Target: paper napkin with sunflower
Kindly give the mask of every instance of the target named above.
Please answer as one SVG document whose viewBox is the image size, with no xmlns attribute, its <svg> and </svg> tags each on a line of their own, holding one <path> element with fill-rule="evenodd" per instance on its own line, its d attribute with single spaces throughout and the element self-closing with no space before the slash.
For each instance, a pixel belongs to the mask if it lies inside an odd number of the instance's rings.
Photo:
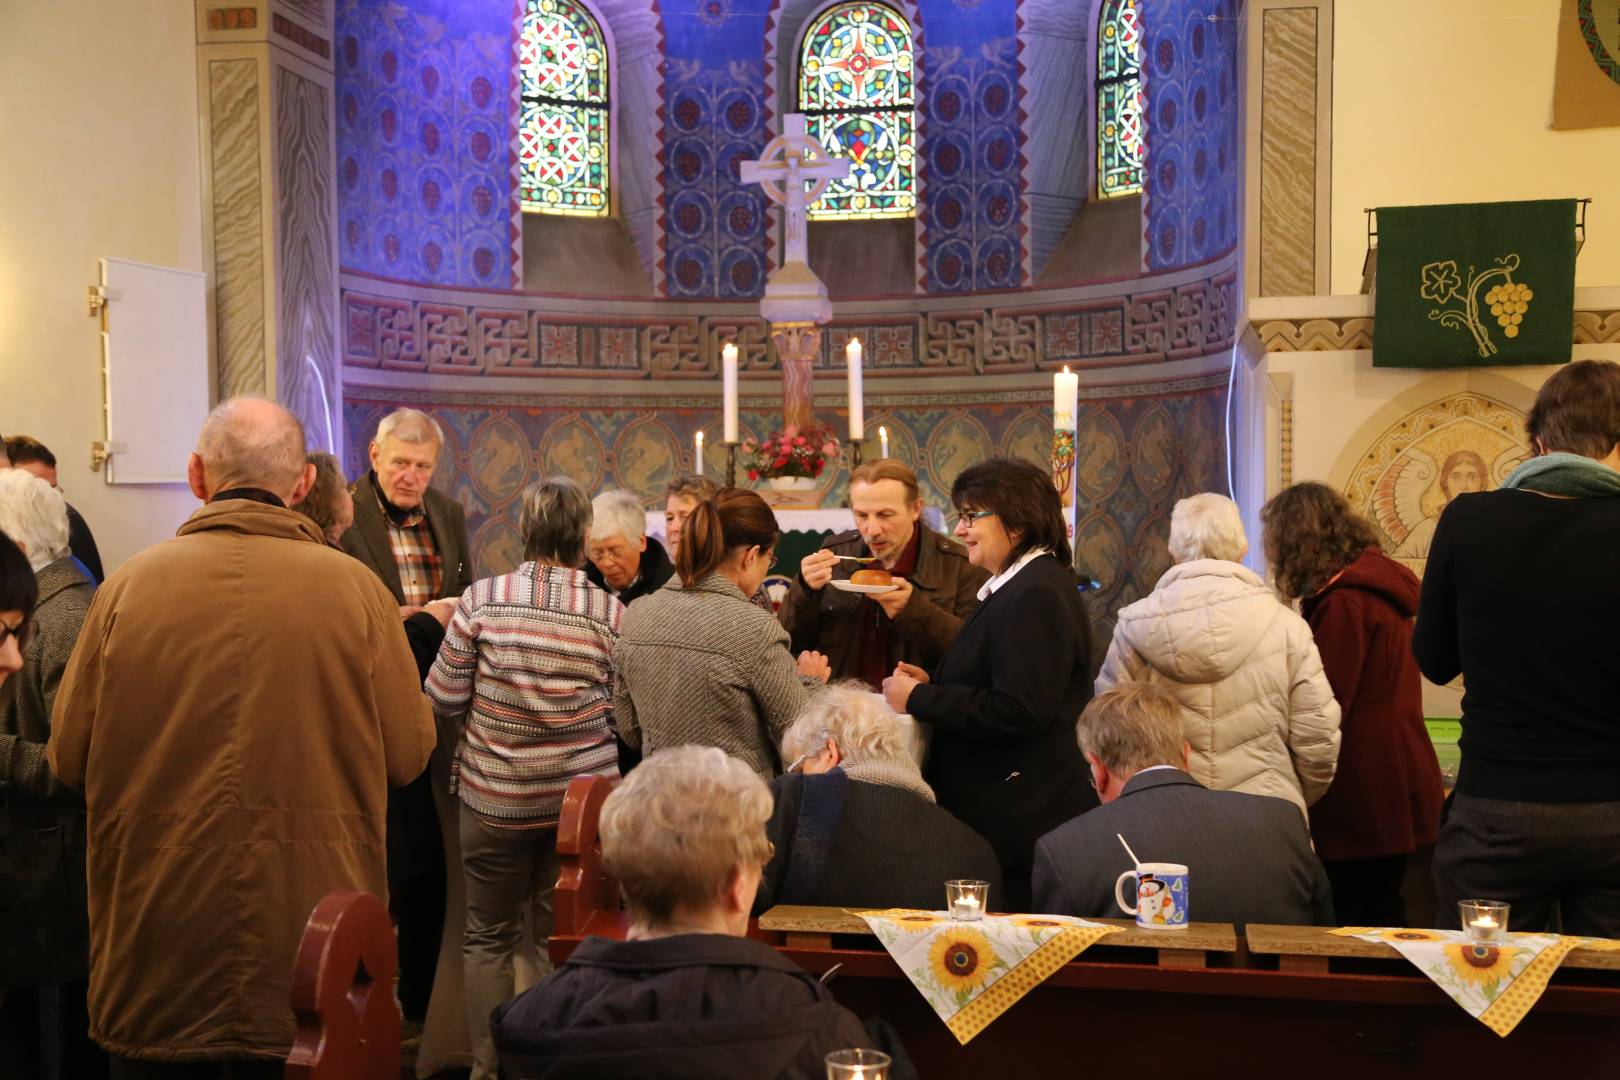
<svg viewBox="0 0 1620 1080">
<path fill-rule="evenodd" d="M 898 965 L 963 1045 L 1029 991 L 1104 935 L 1119 932 L 1120 928 L 1071 917 L 1050 915 L 992 915 L 975 922 L 953 921 L 944 913 L 897 909 L 856 913 L 865 921 Z"/>
<path fill-rule="evenodd" d="M 1513 933 L 1498 945 L 1469 941 L 1463 931 L 1348 927 L 1332 930 L 1332 934 L 1391 945 L 1470 1014 L 1501 1036 L 1507 1036 L 1542 995 L 1553 972 L 1571 950 L 1578 947 L 1620 951 L 1620 941 L 1542 934 Z"/>
</svg>

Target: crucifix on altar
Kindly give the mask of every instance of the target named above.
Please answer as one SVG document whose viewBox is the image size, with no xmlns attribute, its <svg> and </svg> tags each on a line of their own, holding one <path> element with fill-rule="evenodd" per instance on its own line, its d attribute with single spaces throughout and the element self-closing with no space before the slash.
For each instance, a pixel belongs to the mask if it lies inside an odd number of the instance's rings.
<svg viewBox="0 0 1620 1080">
<path fill-rule="evenodd" d="M 784 424 L 807 428 L 813 426 L 812 367 L 820 345 L 820 325 L 830 321 L 832 311 L 826 288 L 807 263 L 807 207 L 821 197 L 830 181 L 848 176 L 850 161 L 829 157 L 819 142 L 807 134 L 804 114 L 790 113 L 784 116 L 783 132 L 766 146 L 759 160 L 741 163 L 740 174 L 743 181 L 761 184 L 769 200 L 785 208 L 785 241 L 783 262 L 768 276 L 761 308 L 780 358 L 784 387 Z"/>
</svg>

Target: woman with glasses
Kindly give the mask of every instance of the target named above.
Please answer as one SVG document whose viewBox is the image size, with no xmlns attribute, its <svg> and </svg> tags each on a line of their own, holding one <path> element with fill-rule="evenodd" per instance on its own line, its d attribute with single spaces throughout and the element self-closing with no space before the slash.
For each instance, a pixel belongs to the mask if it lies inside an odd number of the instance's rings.
<svg viewBox="0 0 1620 1080">
<path fill-rule="evenodd" d="M 943 806 L 988 839 L 1000 860 L 1006 885 L 1001 910 L 1027 909 L 1034 844 L 1040 836 L 1097 804 L 1075 737 L 1075 721 L 1093 693 L 1090 672 L 1091 627 L 1073 570 L 1071 549 L 1057 493 L 1047 470 L 1025 461 L 995 458 L 964 470 L 952 486 L 952 500 L 958 514 L 954 535 L 966 546 L 969 562 L 993 575 L 979 591 L 979 602 L 932 673 L 902 662 L 883 686 L 890 707 L 934 725 L 927 776 Z"/>
<path fill-rule="evenodd" d="M 780 531 L 770 507 L 754 492 L 729 487 L 697 503 L 684 523 L 675 561 L 678 580 L 627 608 L 615 660 L 617 675 L 614 708 L 621 738 L 645 756 L 686 744 L 720 747 L 768 779 L 780 772 L 780 736 L 809 700 L 809 687 L 825 681 L 830 670 L 824 655 L 805 651 L 796 664 L 788 648 L 789 634 L 774 617 L 749 602 L 771 568 Z"/>
</svg>

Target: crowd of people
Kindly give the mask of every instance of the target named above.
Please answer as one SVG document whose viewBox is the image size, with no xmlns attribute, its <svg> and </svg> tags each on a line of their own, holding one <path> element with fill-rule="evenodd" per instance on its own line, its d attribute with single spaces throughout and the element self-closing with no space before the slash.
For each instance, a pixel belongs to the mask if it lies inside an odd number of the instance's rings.
<svg viewBox="0 0 1620 1080">
<path fill-rule="evenodd" d="M 939 908 L 946 878 L 988 880 L 993 910 L 1116 916 L 1114 880 L 1136 857 L 1189 866 L 1197 921 L 1409 926 L 1409 860 L 1432 845 L 1441 926 L 1464 896 L 1510 900 L 1514 927 L 1620 937 L 1620 683 L 1608 619 L 1620 593 L 1607 542 L 1620 526 L 1620 364 L 1581 360 L 1549 378 L 1527 420 L 1534 454 L 1494 491 L 1458 494 L 1439 519 L 1421 584 L 1335 489 L 1308 481 L 1281 490 L 1263 506 L 1263 559 L 1252 559 L 1238 506 L 1220 494 L 1193 495 L 1174 506 L 1168 544 L 1174 564 L 1149 595 L 1119 610 L 1100 671 L 1061 507 L 1045 468 L 1000 457 L 967 467 L 952 484 L 953 534 L 927 527 L 915 474 L 887 458 L 853 470 L 849 497 L 856 524 L 801 561 L 780 614 L 763 591 L 782 533 L 758 494 L 689 477 L 669 486 L 663 540 L 647 535 L 641 498 L 552 476 L 527 487 L 518 506 L 524 562 L 502 574 L 474 575 L 463 507 L 430 484 L 445 440 L 431 416 L 404 408 L 384 418 L 352 485 L 331 455 L 308 454 L 298 420 L 271 402 L 236 398 L 211 412 L 187 468 L 199 508 L 177 532 L 104 576 L 88 529 L 58 491 L 49 450 L 15 436 L 0 467 L 0 789 L 8 917 L 0 926 L 0 1029 L 45 1076 L 275 1075 L 292 1036 L 291 956 L 310 909 L 333 888 L 388 895 L 400 947 L 398 997 L 408 1026 L 420 1025 L 435 993 L 460 995 L 475 1076 L 641 1072 L 676 1059 L 739 1076 L 815 1076 L 826 1050 L 883 1042 L 815 981 L 745 934 L 750 916 L 776 904 Z M 557 972 L 545 960 L 563 792 L 574 776 L 624 776 L 601 812 L 602 852 L 627 905 L 628 939 L 586 941 Z M 1464 676 L 1462 766 L 1449 800 L 1424 726 L 1420 673 L 1439 684 Z M 846 586 L 861 568 L 888 570 L 893 587 L 875 593 Z M 447 977 L 440 936 L 460 959 Z"/>
</svg>

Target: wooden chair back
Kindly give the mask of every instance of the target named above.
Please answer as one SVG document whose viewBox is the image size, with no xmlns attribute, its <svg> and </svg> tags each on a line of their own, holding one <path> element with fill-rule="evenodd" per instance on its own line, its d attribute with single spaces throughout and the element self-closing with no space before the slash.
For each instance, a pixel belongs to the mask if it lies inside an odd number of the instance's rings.
<svg viewBox="0 0 1620 1080">
<path fill-rule="evenodd" d="M 382 902 L 370 892 L 342 890 L 329 893 L 313 910 L 301 939 L 295 965 L 291 1001 L 296 1020 L 295 1039 L 283 1073 L 288 1080 L 398 1080 L 401 1072 L 400 1013 L 395 1000 L 396 942 L 388 913 Z"/>
<path fill-rule="evenodd" d="M 560 870 L 554 897 L 554 933 L 561 935 L 580 935 L 593 914 L 602 911 L 616 912 L 621 907 L 618 884 L 603 867 L 599 826 L 602 806 L 618 779 L 599 775 L 575 776 L 566 789 L 560 815 L 557 842 Z"/>
</svg>

